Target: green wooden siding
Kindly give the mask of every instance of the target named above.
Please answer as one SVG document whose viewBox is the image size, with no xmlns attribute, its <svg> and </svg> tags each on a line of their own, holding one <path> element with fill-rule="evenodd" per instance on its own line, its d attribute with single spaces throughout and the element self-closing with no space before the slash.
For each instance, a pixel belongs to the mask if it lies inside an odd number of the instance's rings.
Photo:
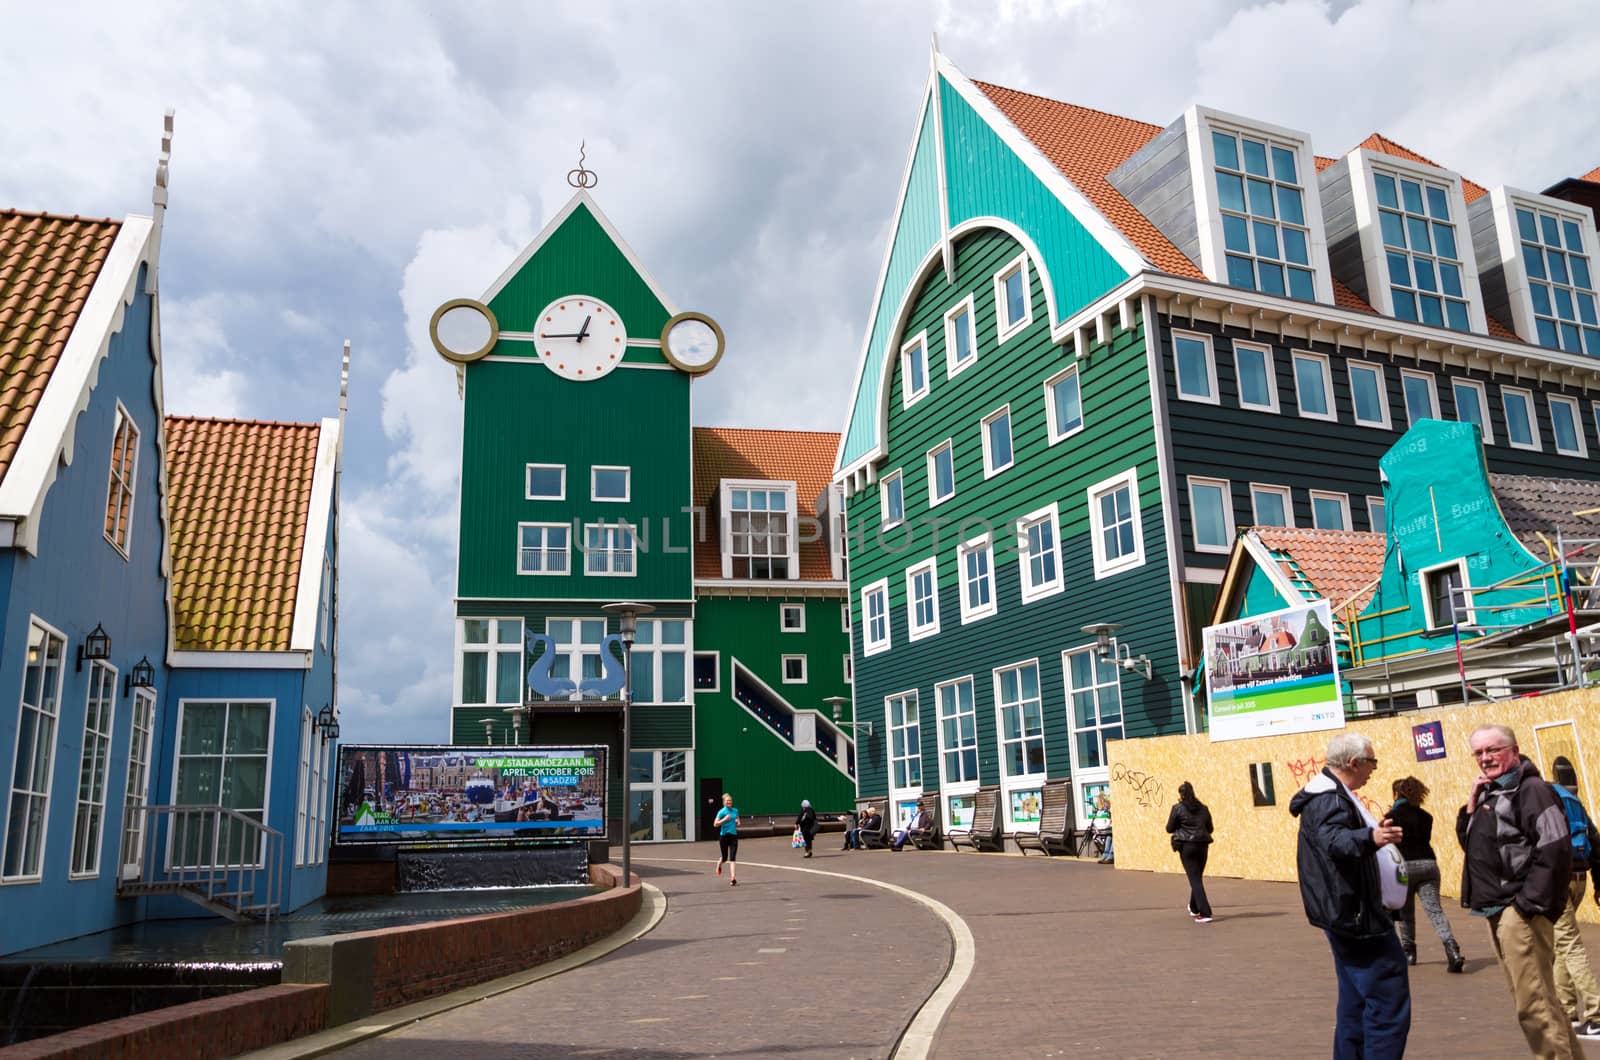
<svg viewBox="0 0 1600 1060">
<path fill-rule="evenodd" d="M 469 598 L 528 599 L 532 598 L 682 600 L 691 598 L 693 521 L 685 510 L 691 498 L 689 377 L 677 372 L 620 369 L 595 382 L 572 382 L 538 365 L 482 361 L 467 366 L 463 450 L 458 595 Z M 631 577 L 584 576 L 581 543 L 583 523 L 625 520 L 639 529 L 636 574 Z M 518 575 L 518 524 L 524 522 L 575 523 L 569 576 Z M 525 470 L 528 463 L 563 464 L 567 469 L 565 501 L 526 501 Z M 631 500 L 625 504 L 590 501 L 590 469 L 597 465 L 631 467 Z"/>
<path fill-rule="evenodd" d="M 631 338 L 658 340 L 670 314 L 613 241 L 588 206 L 581 202 L 489 304 L 502 331 L 534 331 L 538 313 L 560 296 L 576 294 L 592 295 L 607 303 L 620 316 Z M 519 342 L 502 344 L 512 349 L 497 352 L 522 352 Z"/>
<path fill-rule="evenodd" d="M 631 744 L 634 749 L 688 749 L 693 747 L 693 707 L 688 705 L 640 705 L 635 707 L 631 727 Z"/>
<path fill-rule="evenodd" d="M 852 694 L 843 677 L 843 660 L 850 643 L 842 627 L 841 598 L 703 598 L 696 604 L 695 651 L 719 653 L 718 691 L 696 693 L 695 725 L 696 769 L 699 779 L 719 778 L 725 790 L 732 791 L 742 812 L 753 814 L 787 814 L 797 812 L 801 799 L 810 799 L 820 813 L 848 809 L 854 797 L 854 783 L 815 751 L 797 751 L 732 698 L 732 659 L 739 662 L 795 708 L 829 711 L 823 697 Z M 779 630 L 779 602 L 802 603 L 806 611 L 806 631 L 788 634 Z M 808 681 L 804 684 L 783 684 L 780 658 L 786 654 L 806 654 Z"/>
<path fill-rule="evenodd" d="M 876 489 L 850 502 L 852 605 L 858 714 L 877 728 L 862 754 L 860 790 L 873 797 L 887 794 L 884 697 L 916 689 L 919 695 L 924 790 L 938 789 L 935 684 L 968 675 L 974 678 L 981 782 L 1000 781 L 992 671 L 1031 658 L 1040 664 L 1049 777 L 1068 776 L 1070 757 L 1062 652 L 1093 642 L 1079 627 L 1094 621 L 1119 621 L 1123 641 L 1155 661 L 1156 681 L 1125 675 L 1121 683 L 1127 736 L 1181 732 L 1183 717 L 1142 326 L 1116 333 L 1080 365 L 1085 430 L 1053 446 L 1049 444 L 1043 382 L 1075 362 L 1051 341 L 1042 285 L 1032 269 L 1033 322 L 1024 333 L 997 346 L 992 275 L 1021 249 L 1008 234 L 985 229 L 962 239 L 957 248 L 958 281 L 948 286 L 940 273 L 921 291 L 905 335 L 927 330 L 930 392 L 908 410 L 902 406 L 899 367 L 890 380 L 889 457 L 880 467 L 880 476 L 903 470 L 907 524 L 883 533 Z M 1138 473 L 1145 564 L 1098 581 L 1094 578 L 1087 487 L 1131 469 Z M 1054 502 L 1059 506 L 1064 592 L 1023 605 L 1016 550 L 1006 545 L 1016 519 Z M 994 529 L 997 615 L 962 626 L 956 546 L 986 528 Z M 905 569 L 932 556 L 937 558 L 941 633 L 914 643 L 907 641 Z M 974 293 L 979 363 L 949 380 L 945 374 L 944 312 Z M 892 650 L 863 658 L 860 595 L 863 586 L 888 578 Z M 980 420 L 1009 402 L 1016 464 L 991 478 L 984 479 Z M 926 451 L 952 438 L 955 458 L 956 497 L 930 510 Z"/>
</svg>

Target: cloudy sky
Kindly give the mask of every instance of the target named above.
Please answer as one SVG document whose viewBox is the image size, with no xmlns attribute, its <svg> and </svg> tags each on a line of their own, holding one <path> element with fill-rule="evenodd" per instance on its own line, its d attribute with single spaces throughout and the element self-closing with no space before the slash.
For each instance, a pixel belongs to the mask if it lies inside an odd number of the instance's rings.
<svg viewBox="0 0 1600 1060">
<path fill-rule="evenodd" d="M 163 109 L 175 108 L 177 125 L 161 275 L 168 412 L 305 421 L 336 413 L 340 342 L 354 346 L 343 491 L 340 690 L 346 739 L 447 739 L 459 410 L 451 369 L 430 350 L 426 320 L 443 299 L 479 295 L 571 194 L 564 180 L 584 140 L 599 203 L 679 306 L 711 312 L 727 329 L 729 354 L 695 392 L 699 424 L 839 430 L 928 69 L 931 38 L 968 76 L 1165 125 L 1193 100 L 1310 132 L 1320 154 L 1341 154 L 1375 129 L 1485 184 L 1539 189 L 1600 164 L 1600 34 L 1587 4 L 1523 1 L 1509 17 L 1502 2 L 1115 0 L 1068 3 L 875 3 L 824 5 L 721 3 L 331 3 L 141 5 L 24 4 L 9 12 L 0 46 L 0 205 L 106 217 L 147 212 Z"/>
</svg>

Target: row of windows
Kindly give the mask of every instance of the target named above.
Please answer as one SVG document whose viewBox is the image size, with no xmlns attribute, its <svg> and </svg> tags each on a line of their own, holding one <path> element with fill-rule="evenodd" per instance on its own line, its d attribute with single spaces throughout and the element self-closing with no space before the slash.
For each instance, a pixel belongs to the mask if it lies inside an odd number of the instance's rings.
<svg viewBox="0 0 1600 1060">
<path fill-rule="evenodd" d="M 1061 654 L 1066 696 L 1063 706 L 1071 734 L 1071 765 L 1073 772 L 1106 767 L 1105 742 L 1124 736 L 1119 667 L 1091 646 L 1066 651 Z M 991 677 L 1002 784 L 1008 789 L 1044 779 L 1048 770 L 1044 733 L 1045 711 L 1037 659 L 992 670 Z M 941 790 L 979 783 L 977 713 L 974 676 L 967 676 L 934 685 L 937 770 Z M 890 765 L 889 782 L 896 795 L 923 787 L 923 745 L 918 691 L 908 691 L 885 697 Z"/>
<path fill-rule="evenodd" d="M 525 500 L 565 501 L 567 469 L 565 465 L 530 463 L 526 465 Z M 631 468 L 624 466 L 607 466 L 597 465 L 590 468 L 590 500 L 596 502 L 618 503 L 629 501 L 631 496 Z"/>
<path fill-rule="evenodd" d="M 1226 479 L 1190 475 L 1187 479 L 1191 516 L 1193 546 L 1197 552 L 1225 554 L 1231 551 L 1235 535 L 1232 483 Z M 1252 482 L 1249 486 L 1253 526 L 1294 527 L 1293 493 L 1290 487 Z M 1307 491 L 1313 528 L 1329 530 L 1353 530 L 1349 495 L 1342 492 L 1312 489 Z M 1380 533 L 1386 532 L 1386 508 L 1382 497 L 1366 496 L 1365 501 L 1370 531 Z"/>
<path fill-rule="evenodd" d="M 1085 425 L 1077 366 L 1073 365 L 1053 375 L 1044 384 L 1048 443 L 1053 445 L 1081 431 Z M 986 480 L 1012 467 L 1016 463 L 1012 413 L 1008 402 L 980 419 L 978 427 Z M 950 500 L 957 492 L 953 439 L 946 439 L 928 451 L 925 458 L 930 509 Z M 897 469 L 884 475 L 880 482 L 880 511 L 883 528 L 888 529 L 903 523 L 906 517 L 904 470 Z"/>
<path fill-rule="evenodd" d="M 996 317 L 996 343 L 1004 343 L 1032 322 L 1028 262 L 1024 252 L 1008 262 L 994 275 L 992 283 Z M 952 379 L 977 362 L 977 341 L 974 312 L 975 296 L 969 294 L 944 314 L 946 377 Z M 924 330 L 901 347 L 902 404 L 908 409 L 929 394 L 928 335 Z"/>
<path fill-rule="evenodd" d="M 1130 470 L 1087 488 L 1095 578 L 1103 578 L 1142 565 L 1144 558 L 1136 471 Z M 1061 547 L 1059 506 L 1054 502 L 1015 521 L 1015 541 L 1018 556 L 1021 603 L 1025 604 L 1060 593 L 1064 587 Z M 999 613 L 995 579 L 995 539 L 992 531 L 960 543 L 955 550 L 959 612 L 962 625 Z M 908 639 L 915 642 L 940 632 L 938 556 L 912 564 L 904 573 Z M 891 649 L 888 578 L 867 585 L 860 591 L 864 628 L 863 655 L 871 656 Z"/>
<path fill-rule="evenodd" d="M 516 705 L 525 701 L 524 622 L 517 618 L 469 618 L 460 620 L 459 679 L 456 702 L 462 705 Z M 642 703 L 688 703 L 689 622 L 682 619 L 639 619 L 631 660 L 633 700 Z M 600 678 L 604 668 L 603 645 L 607 630 L 606 619 L 552 618 L 544 623 L 554 657 L 547 670 L 549 677 L 574 683 Z"/>
<path fill-rule="evenodd" d="M 1274 348 L 1269 345 L 1236 340 L 1232 342 L 1240 408 L 1271 413 L 1281 413 Z M 1210 335 L 1173 332 L 1177 392 L 1180 399 L 1208 404 L 1220 404 L 1215 355 Z M 1296 412 L 1303 418 L 1338 422 L 1330 357 L 1319 352 L 1290 350 Z M 1389 430 L 1393 430 L 1385 365 L 1347 358 L 1345 365 L 1354 423 Z M 1504 442 L 1514 448 L 1539 451 L 1544 448 L 1534 391 L 1502 384 L 1498 387 L 1506 434 Z M 1580 402 L 1575 398 L 1551 393 L 1546 396 L 1554 450 L 1561 455 L 1588 456 Z M 1487 385 L 1477 380 L 1450 377 L 1448 381 L 1457 421 L 1478 424 L 1486 444 L 1496 444 Z M 1442 418 L 1435 374 L 1426 370 L 1401 368 L 1399 372 L 1407 426 L 1425 418 Z M 1590 404 L 1597 429 L 1600 433 L 1600 402 Z"/>
</svg>

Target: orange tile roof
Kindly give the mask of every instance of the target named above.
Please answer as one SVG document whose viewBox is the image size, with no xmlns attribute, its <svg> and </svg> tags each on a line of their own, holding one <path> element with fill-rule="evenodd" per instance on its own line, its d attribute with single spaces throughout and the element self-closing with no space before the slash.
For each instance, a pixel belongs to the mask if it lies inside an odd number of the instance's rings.
<svg viewBox="0 0 1600 1060">
<path fill-rule="evenodd" d="M 695 578 L 721 579 L 720 532 L 713 501 L 721 480 L 730 478 L 796 482 L 798 515 L 816 519 L 816 499 L 829 487 L 840 435 L 834 432 L 698 427 L 692 430 L 694 503 L 708 510 L 705 541 L 696 541 Z M 818 539 L 799 543 L 800 580 L 833 580 L 827 537 L 816 535 Z"/>
<path fill-rule="evenodd" d="M 320 425 L 167 416 L 166 427 L 175 647 L 179 650 L 289 651 Z"/>
<path fill-rule="evenodd" d="M 0 209 L 0 478 L 7 470 L 122 224 L 118 221 Z"/>
<path fill-rule="evenodd" d="M 1600 166 L 1581 176 L 1579 179 L 1590 182 L 1600 183 Z"/>
<path fill-rule="evenodd" d="M 1371 599 L 1382 571 L 1387 538 L 1384 534 L 1304 528 L 1253 527 L 1255 534 L 1280 563 L 1290 580 L 1306 580 L 1328 601 L 1336 614 L 1352 606 L 1358 611 Z"/>
<path fill-rule="evenodd" d="M 1446 168 L 1392 140 L 1375 132 L 1356 146 L 1436 168 Z M 1463 176 L 1462 180 L 1464 199 L 1469 205 L 1487 193 L 1487 189 Z"/>
</svg>

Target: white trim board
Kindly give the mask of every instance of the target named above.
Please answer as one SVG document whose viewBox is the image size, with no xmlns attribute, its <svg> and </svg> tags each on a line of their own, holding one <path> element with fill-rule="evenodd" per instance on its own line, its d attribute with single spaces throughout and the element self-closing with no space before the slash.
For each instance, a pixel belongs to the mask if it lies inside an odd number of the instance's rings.
<svg viewBox="0 0 1600 1060">
<path fill-rule="evenodd" d="M 301 559 L 290 640 L 290 651 L 311 651 L 315 648 L 323 567 L 329 524 L 332 518 L 337 459 L 341 443 L 339 419 L 322 418 L 320 427 L 304 537 L 301 548 Z"/>
</svg>

